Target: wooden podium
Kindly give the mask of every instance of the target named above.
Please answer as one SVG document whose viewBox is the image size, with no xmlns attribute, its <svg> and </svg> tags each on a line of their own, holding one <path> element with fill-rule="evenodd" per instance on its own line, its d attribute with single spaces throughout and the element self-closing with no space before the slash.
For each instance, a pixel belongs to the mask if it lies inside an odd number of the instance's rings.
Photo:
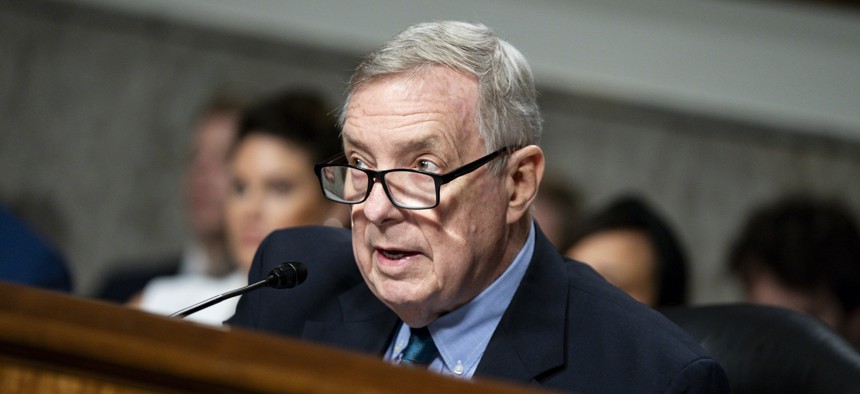
<svg viewBox="0 0 860 394">
<path fill-rule="evenodd" d="M 373 357 L 241 329 L 218 329 L 129 309 L 121 306 L 7 283 L 0 281 L 0 393 L 157 393 L 198 392 L 379 393 L 535 393 L 535 389 L 484 380 L 463 381 L 416 369 L 392 365 Z"/>
</svg>

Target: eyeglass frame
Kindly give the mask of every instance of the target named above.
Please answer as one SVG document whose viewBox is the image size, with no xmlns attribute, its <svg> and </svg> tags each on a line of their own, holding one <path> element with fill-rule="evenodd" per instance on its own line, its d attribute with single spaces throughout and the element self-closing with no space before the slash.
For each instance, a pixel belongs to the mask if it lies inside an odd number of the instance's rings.
<svg viewBox="0 0 860 394">
<path fill-rule="evenodd" d="M 314 166 L 314 171 L 318 178 L 323 195 L 328 199 L 334 202 L 352 205 L 365 202 L 370 195 L 373 187 L 377 182 L 381 183 L 387 197 L 392 204 L 399 208 L 413 210 L 423 210 L 435 208 L 439 205 L 441 198 L 440 194 L 441 186 L 469 173 L 473 172 L 482 166 L 494 160 L 503 154 L 511 154 L 523 146 L 511 145 L 502 148 L 444 174 L 438 174 L 412 169 L 400 168 L 378 171 L 361 168 L 347 164 L 336 164 L 335 162 L 345 158 L 345 154 L 341 153 L 325 161 Z M 388 187 L 388 183 L 385 179 L 385 175 L 392 172 L 411 172 L 429 176 L 434 180 L 435 190 L 435 202 L 432 206 L 415 208 L 404 206 L 394 200 Z M 368 185 L 364 197 L 357 201 L 348 202 L 331 198 L 326 190 L 323 179 L 322 170 L 326 167 L 345 167 L 362 172 L 367 175 Z"/>
</svg>

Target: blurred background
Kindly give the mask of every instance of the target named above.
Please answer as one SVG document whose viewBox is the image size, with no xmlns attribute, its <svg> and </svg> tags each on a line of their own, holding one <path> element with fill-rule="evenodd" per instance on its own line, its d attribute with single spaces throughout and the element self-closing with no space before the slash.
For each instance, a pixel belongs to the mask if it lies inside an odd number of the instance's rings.
<svg viewBox="0 0 860 394">
<path fill-rule="evenodd" d="M 361 57 L 413 22 L 450 19 L 483 22 L 527 55 L 536 76 L 546 123 L 543 144 L 550 173 L 580 191 L 584 207 L 595 206 L 620 193 L 633 192 L 646 196 L 669 220 L 687 249 L 691 263 L 692 303 L 738 300 L 740 290 L 724 268 L 728 246 L 751 208 L 782 195 L 800 191 L 839 199 L 860 212 L 860 7 L 853 1 L 655 0 L 543 0 L 335 1 L 117 0 L 13 1 L 0 1 L 0 199 L 48 237 L 70 261 L 76 294 L 89 295 L 117 261 L 166 256 L 181 248 L 186 236 L 180 190 L 189 139 L 197 110 L 218 90 L 254 96 L 293 86 L 323 91 L 331 102 L 340 103 L 346 80 Z"/>
</svg>

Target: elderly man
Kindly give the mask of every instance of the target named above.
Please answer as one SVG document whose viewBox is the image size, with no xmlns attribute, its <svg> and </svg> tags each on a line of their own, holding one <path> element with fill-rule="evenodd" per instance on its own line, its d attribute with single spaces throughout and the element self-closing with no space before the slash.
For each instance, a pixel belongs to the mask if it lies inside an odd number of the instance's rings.
<svg viewBox="0 0 860 394">
<path fill-rule="evenodd" d="M 396 363 L 422 365 L 438 373 L 463 377 L 485 376 L 579 392 L 727 392 L 726 376 L 719 365 L 673 324 L 605 282 L 586 265 L 563 259 L 535 225 L 530 210 L 544 171 L 544 155 L 537 145 L 542 125 L 530 68 L 521 53 L 483 26 L 452 21 L 414 25 L 369 56 L 354 73 L 341 117 L 344 154 L 315 167 L 326 197 L 352 206 L 351 232 L 317 228 L 284 230 L 267 237 L 258 252 L 249 279 L 256 282 L 281 261 L 296 259 L 306 263 L 310 272 L 307 283 L 289 292 L 267 289 L 244 297 L 229 324 L 250 327 L 374 354 Z"/>
</svg>

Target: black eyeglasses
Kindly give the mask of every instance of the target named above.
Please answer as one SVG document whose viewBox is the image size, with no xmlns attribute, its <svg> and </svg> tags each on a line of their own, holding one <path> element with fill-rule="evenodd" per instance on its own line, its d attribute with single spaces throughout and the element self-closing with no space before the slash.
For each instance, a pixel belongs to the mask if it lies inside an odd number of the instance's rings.
<svg viewBox="0 0 860 394">
<path fill-rule="evenodd" d="M 470 163 L 464 165 L 448 173 L 441 175 L 410 169 L 394 169 L 382 171 L 375 171 L 344 164 L 332 164 L 344 158 L 342 154 L 327 162 L 315 165 L 314 169 L 326 198 L 339 203 L 356 204 L 364 202 L 370 194 L 374 181 L 380 182 L 389 200 L 397 207 L 414 210 L 435 208 L 439 203 L 441 186 L 457 178 L 472 172 L 503 154 L 508 154 L 520 148 L 516 146 L 508 146 L 495 151 Z"/>
</svg>

